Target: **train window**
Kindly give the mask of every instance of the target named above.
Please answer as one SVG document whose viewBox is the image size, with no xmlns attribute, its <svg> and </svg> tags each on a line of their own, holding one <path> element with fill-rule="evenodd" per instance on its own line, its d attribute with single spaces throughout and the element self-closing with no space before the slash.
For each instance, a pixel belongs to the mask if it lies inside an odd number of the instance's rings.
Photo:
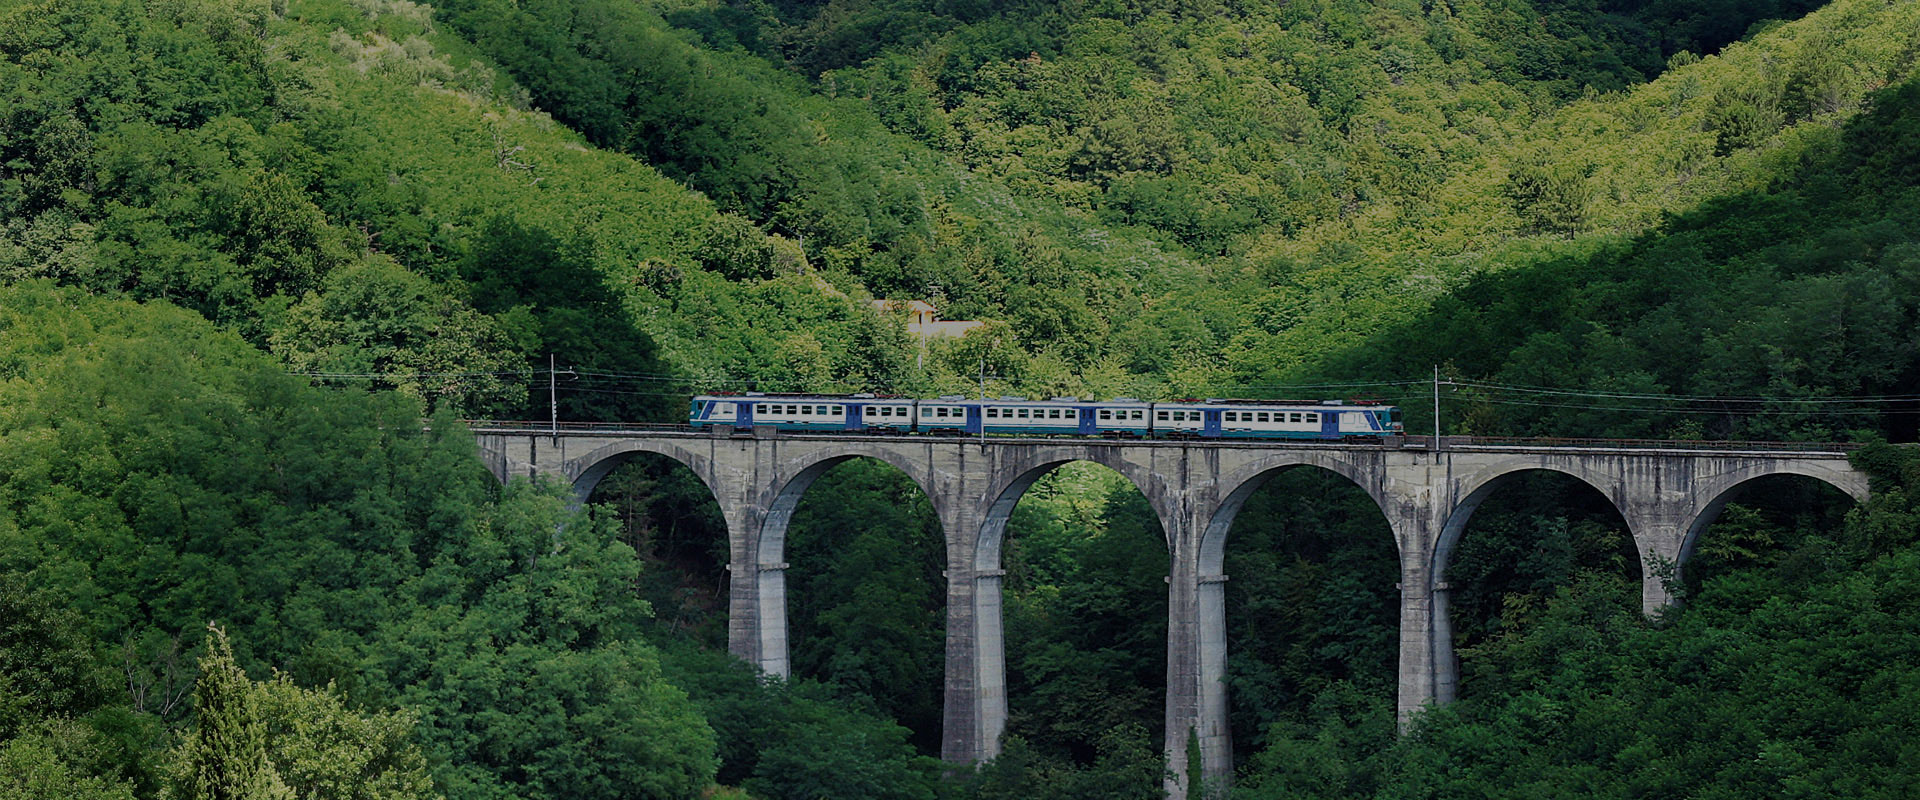
<svg viewBox="0 0 1920 800">
<path fill-rule="evenodd" d="M 1304 421 L 1308 423 L 1319 423 L 1319 414 L 1316 412 L 1309 412 L 1304 415 Z"/>
<path fill-rule="evenodd" d="M 1132 420 L 1144 420 L 1144 410 L 1133 410 L 1131 416 Z"/>
<path fill-rule="evenodd" d="M 837 416 L 843 414 L 843 407 L 838 405 L 833 405 L 831 409 L 830 413 Z"/>
<path fill-rule="evenodd" d="M 1158 411 L 1156 414 L 1156 419 L 1160 421 L 1165 421 L 1169 419 L 1169 414 L 1165 411 Z"/>
<path fill-rule="evenodd" d="M 1016 411 L 1018 418 L 1024 419 L 1029 418 L 1029 409 L 1021 408 Z"/>
<path fill-rule="evenodd" d="M 1112 411 L 1103 409 L 1098 411 L 1097 417 L 1101 420 L 1112 420 Z"/>
<path fill-rule="evenodd" d="M 813 411 L 813 406 L 809 405 L 801 407 L 800 413 L 804 415 L 812 415 Z"/>
<path fill-rule="evenodd" d="M 985 417 L 990 418 L 999 418 L 999 409 L 990 407 L 985 410 Z"/>
<path fill-rule="evenodd" d="M 1065 418 L 1075 420 L 1079 419 L 1078 413 L 1078 409 L 1069 409 L 1065 411 Z"/>
</svg>

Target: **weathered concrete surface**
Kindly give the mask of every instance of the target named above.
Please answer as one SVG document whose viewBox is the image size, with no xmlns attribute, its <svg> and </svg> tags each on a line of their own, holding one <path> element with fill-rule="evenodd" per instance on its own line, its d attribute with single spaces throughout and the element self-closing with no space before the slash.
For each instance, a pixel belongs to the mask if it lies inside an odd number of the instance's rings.
<svg viewBox="0 0 1920 800">
<path fill-rule="evenodd" d="M 996 757 L 1007 717 L 1001 606 L 1004 528 L 1015 504 L 1036 478 L 1069 461 L 1089 461 L 1113 468 L 1139 488 L 1161 521 L 1170 557 L 1165 732 L 1169 797 L 1187 797 L 1188 741 L 1197 739 L 1207 786 L 1224 789 L 1232 774 L 1225 675 L 1224 554 L 1234 517 L 1258 486 L 1285 469 L 1323 469 L 1346 477 L 1371 496 L 1390 525 L 1400 557 L 1401 624 L 1397 704 L 1403 726 L 1424 706 L 1453 700 L 1458 676 L 1447 617 L 1449 556 L 1476 508 L 1505 481 L 1530 470 L 1561 472 L 1591 485 L 1619 508 L 1644 562 L 1643 608 L 1650 614 L 1673 601 L 1670 588 L 1697 537 L 1740 484 L 1766 475 L 1797 474 L 1829 483 L 1857 499 L 1866 497 L 1866 481 L 1840 453 L 1465 445 L 1413 450 L 1374 444 L 1171 442 L 782 435 L 765 429 L 746 435 L 669 430 L 552 432 L 480 427 L 475 430 L 483 459 L 501 480 L 545 475 L 569 482 L 583 501 L 612 468 L 637 453 L 657 453 L 687 466 L 715 493 L 729 530 L 730 650 L 771 674 L 787 676 L 784 556 L 785 530 L 802 493 L 827 469 L 850 458 L 875 458 L 899 468 L 926 492 L 945 532 L 948 591 L 943 756 L 952 763 L 977 763 Z"/>
</svg>

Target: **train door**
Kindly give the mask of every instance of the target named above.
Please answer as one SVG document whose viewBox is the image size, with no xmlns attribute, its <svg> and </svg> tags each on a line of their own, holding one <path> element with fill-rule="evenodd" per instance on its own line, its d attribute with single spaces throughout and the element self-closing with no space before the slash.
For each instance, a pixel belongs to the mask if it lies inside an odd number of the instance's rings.
<svg viewBox="0 0 1920 800">
<path fill-rule="evenodd" d="M 1218 409 L 1203 409 L 1202 414 L 1203 427 L 1200 435 L 1209 438 L 1219 438 L 1222 434 L 1222 411 Z"/>
<path fill-rule="evenodd" d="M 983 416 L 983 406 L 973 405 L 965 407 L 965 432 L 971 434 L 978 434 L 982 432 Z"/>
<path fill-rule="evenodd" d="M 754 403 L 750 401 L 735 401 L 736 413 L 735 428 L 750 429 L 754 424 Z"/>
<path fill-rule="evenodd" d="M 1082 407 L 1077 409 L 1077 420 L 1078 424 L 1077 431 L 1078 435 L 1096 435 L 1098 431 L 1095 426 L 1096 418 L 1096 409 L 1092 407 Z"/>
<path fill-rule="evenodd" d="M 864 410 L 865 406 L 861 404 L 849 403 L 846 407 L 846 415 L 845 426 L 848 431 L 860 431 L 865 429 L 864 416 Z"/>
<path fill-rule="evenodd" d="M 1340 413 L 1321 412 L 1319 416 L 1321 421 L 1321 430 L 1320 435 L 1324 438 L 1336 438 L 1340 436 Z"/>
</svg>

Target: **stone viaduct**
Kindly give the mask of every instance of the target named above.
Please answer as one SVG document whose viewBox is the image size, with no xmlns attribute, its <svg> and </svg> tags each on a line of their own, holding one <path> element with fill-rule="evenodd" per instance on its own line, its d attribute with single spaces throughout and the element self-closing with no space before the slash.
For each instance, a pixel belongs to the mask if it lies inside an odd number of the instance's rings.
<svg viewBox="0 0 1920 800">
<path fill-rule="evenodd" d="M 1185 798 L 1189 740 L 1197 737 L 1201 774 L 1210 786 L 1223 786 L 1231 777 L 1226 664 L 1223 549 L 1238 510 L 1266 480 L 1285 469 L 1314 468 L 1339 473 L 1371 496 L 1391 526 L 1401 562 L 1397 708 L 1403 725 L 1424 706 L 1454 699 L 1458 672 L 1448 620 L 1447 560 L 1473 512 L 1505 480 L 1535 469 L 1563 473 L 1590 485 L 1611 500 L 1625 521 L 1644 563 L 1643 608 L 1650 614 L 1674 601 L 1672 587 L 1698 536 L 1740 485 L 1768 475 L 1795 474 L 1822 481 L 1859 500 L 1866 497 L 1867 481 L 1836 447 L 1780 450 L 1749 446 L 1701 449 L 1594 442 L 1557 446 L 1519 441 L 1496 445 L 1462 438 L 1355 443 L 1085 440 L 1034 438 L 890 437 L 651 429 L 558 429 L 474 423 L 481 455 L 497 478 L 548 476 L 568 482 L 583 501 L 610 470 L 639 453 L 661 454 L 690 468 L 716 496 L 729 530 L 729 647 L 733 653 L 775 675 L 788 676 L 784 543 L 789 520 L 808 485 L 834 466 L 851 458 L 879 459 L 909 475 L 930 498 L 946 537 L 947 607 L 943 757 L 951 763 L 976 763 L 996 757 L 1007 717 L 1002 609 L 1002 546 L 1006 523 L 1023 493 L 1036 479 L 1066 462 L 1087 461 L 1108 466 L 1130 480 L 1148 500 L 1165 531 L 1171 566 L 1165 721 L 1169 797 Z"/>
</svg>

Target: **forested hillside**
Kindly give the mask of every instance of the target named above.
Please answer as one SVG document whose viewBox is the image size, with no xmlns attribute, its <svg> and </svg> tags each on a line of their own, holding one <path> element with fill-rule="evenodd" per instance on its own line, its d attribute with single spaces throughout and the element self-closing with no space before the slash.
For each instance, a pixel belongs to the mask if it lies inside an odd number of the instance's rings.
<svg viewBox="0 0 1920 800">
<path fill-rule="evenodd" d="M 497 485 L 475 461 L 461 418 L 544 418 L 553 377 L 561 420 L 671 421 L 699 390 L 1279 397 L 1330 393 L 1400 402 L 1415 433 L 1434 426 L 1420 382 L 1439 365 L 1445 433 L 1915 442 L 1920 427 L 1920 1 L 1656 0 L 1017 2 L 586 0 L 0 0 L 0 798 L 1152 798 L 1161 790 L 1167 554 L 1147 502 L 1117 473 L 1079 463 L 1042 478 L 1015 510 L 1006 542 L 1009 733 L 1002 758 L 969 776 L 939 765 L 945 558 L 929 500 L 892 467 L 855 460 L 825 475 L 796 510 L 788 548 L 793 681 L 767 681 L 725 653 L 725 532 L 712 498 L 688 470 L 643 459 L 609 477 L 585 510 L 553 484 Z M 1787 480 L 1744 495 L 1703 538 L 1679 608 L 1649 621 L 1638 612 L 1639 562 L 1609 501 L 1561 475 L 1531 475 L 1477 513 L 1450 572 L 1463 698 L 1395 734 L 1398 557 L 1378 508 L 1344 478 L 1307 471 L 1284 474 L 1251 498 L 1227 547 L 1235 797 L 1912 796 L 1917 456 L 1880 443 L 1859 452 L 1877 493 L 1862 507 Z M 985 325 L 960 340 L 918 341 L 872 298 L 921 299 Z"/>
</svg>

